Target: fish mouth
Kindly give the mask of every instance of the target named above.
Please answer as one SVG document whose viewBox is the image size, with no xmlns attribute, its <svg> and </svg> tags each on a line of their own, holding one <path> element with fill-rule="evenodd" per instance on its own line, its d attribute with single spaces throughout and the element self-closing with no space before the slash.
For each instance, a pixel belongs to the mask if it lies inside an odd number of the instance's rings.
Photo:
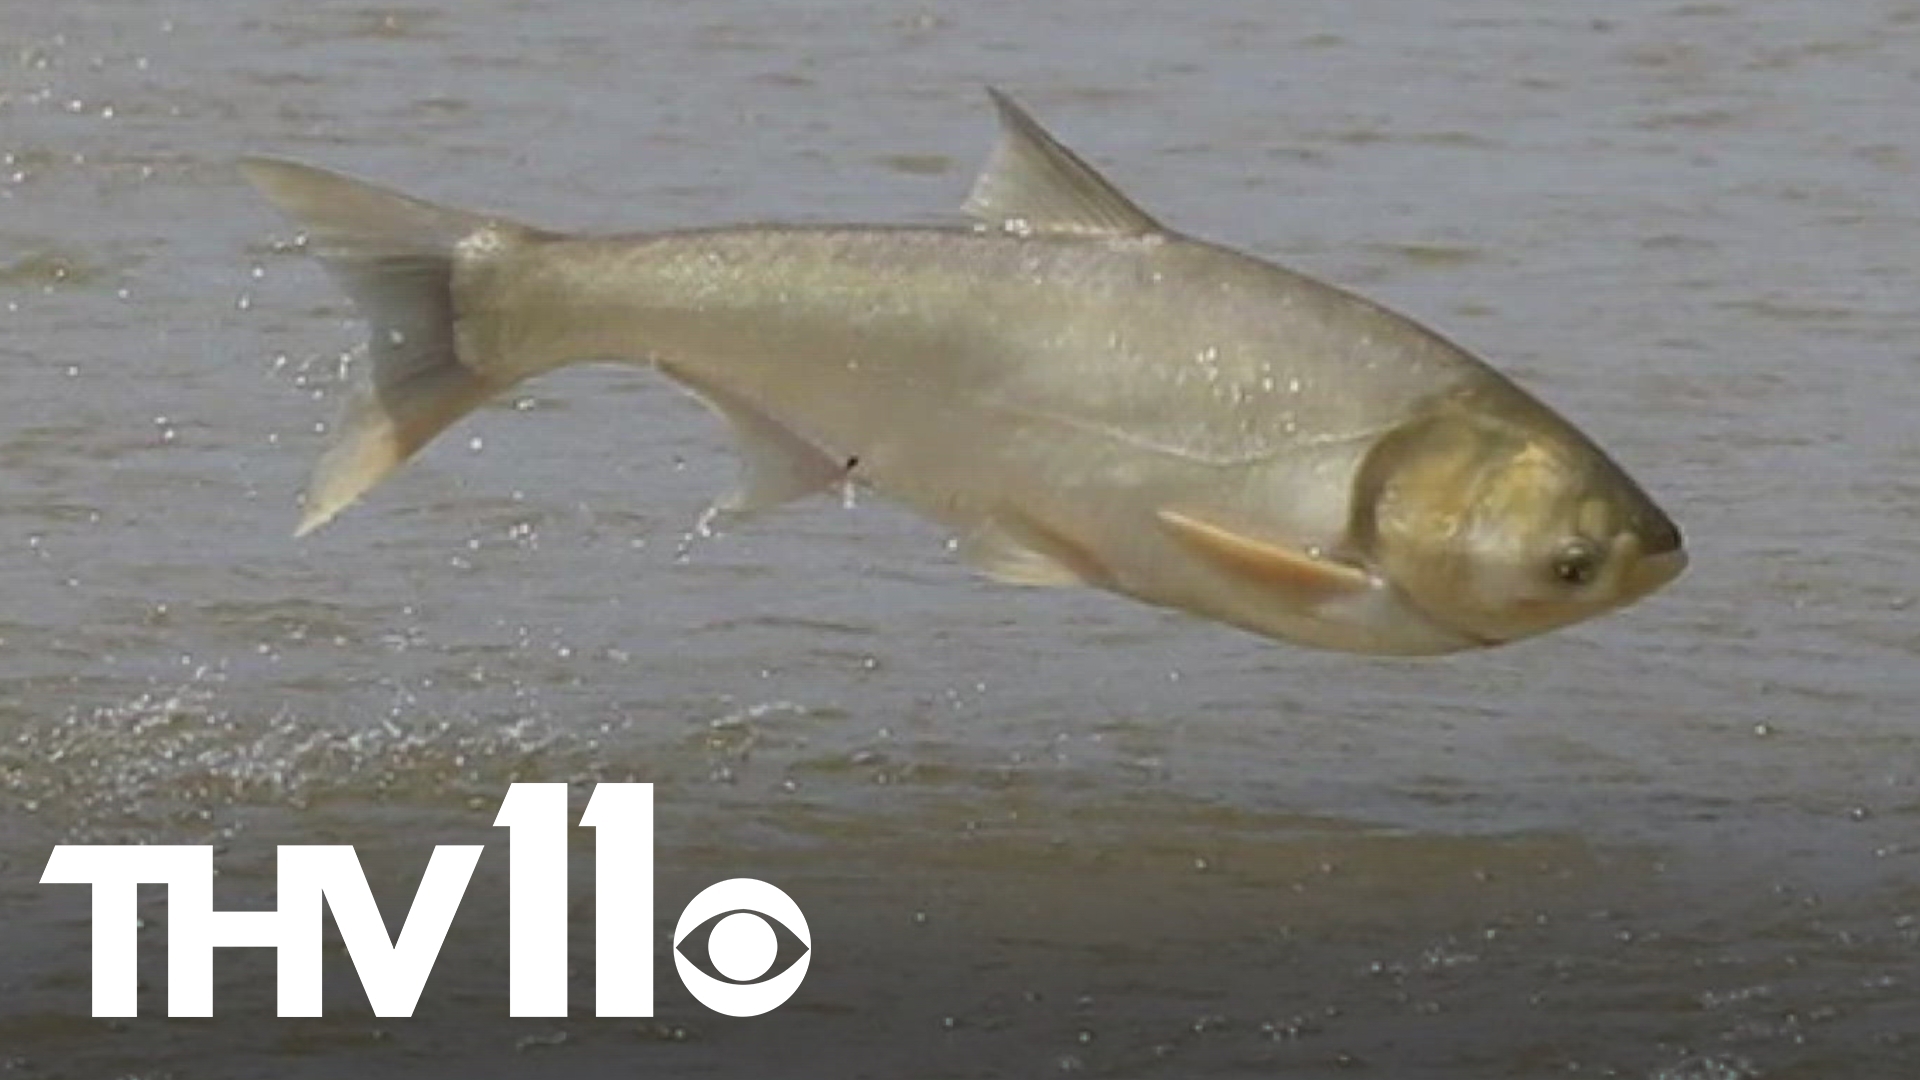
<svg viewBox="0 0 1920 1080">
<path fill-rule="evenodd" d="M 1635 597 L 1643 596 L 1654 591 L 1675 579 L 1685 570 L 1690 560 L 1684 548 L 1675 546 L 1666 550 L 1646 553 L 1641 556 L 1630 573 L 1627 581 L 1629 594 Z"/>
<path fill-rule="evenodd" d="M 1630 531 L 1640 543 L 1642 552 L 1648 556 L 1657 556 L 1682 551 L 1684 544 L 1679 528 L 1663 513 L 1656 509 L 1650 512 L 1650 520 L 1636 521 Z M 1684 568 L 1685 560 L 1683 555 L 1680 564 Z"/>
<path fill-rule="evenodd" d="M 1649 534 L 1634 529 L 1621 534 L 1617 542 L 1622 554 L 1628 557 L 1620 585 L 1623 603 L 1639 599 L 1669 583 L 1680 575 L 1688 565 L 1689 559 L 1678 529 L 1662 516 L 1659 522 L 1661 526 Z"/>
</svg>

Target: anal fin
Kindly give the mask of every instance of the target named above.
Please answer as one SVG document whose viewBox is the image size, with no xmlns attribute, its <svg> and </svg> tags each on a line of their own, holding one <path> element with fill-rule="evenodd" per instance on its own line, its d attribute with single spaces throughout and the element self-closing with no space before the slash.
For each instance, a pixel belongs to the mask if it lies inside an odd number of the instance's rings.
<svg viewBox="0 0 1920 1080">
<path fill-rule="evenodd" d="M 830 488 L 846 479 L 847 465 L 788 428 L 743 397 L 664 362 L 659 369 L 693 393 L 729 424 L 742 465 L 739 487 L 714 502 L 715 511 L 742 515 L 768 509 Z"/>
</svg>

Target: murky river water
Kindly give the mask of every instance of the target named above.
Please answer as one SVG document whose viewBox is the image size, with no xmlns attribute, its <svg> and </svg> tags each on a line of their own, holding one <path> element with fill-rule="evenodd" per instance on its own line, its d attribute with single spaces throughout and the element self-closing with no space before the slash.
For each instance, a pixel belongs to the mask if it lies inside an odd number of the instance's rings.
<svg viewBox="0 0 1920 1080">
<path fill-rule="evenodd" d="M 1920 287 L 1920 6 L 1910 2 L 1202 4 L 342 3 L 5 0 L 0 17 L 0 913 L 0 1071 L 25 1077 L 527 1075 L 1650 1077 L 1671 1080 L 1920 1075 Z M 689 527 L 734 469 L 718 426 L 659 379 L 631 369 L 572 370 L 472 419 L 327 531 L 292 541 L 293 499 L 336 406 L 339 356 L 358 341 L 343 300 L 230 168 L 241 151 L 284 153 L 557 227 L 645 227 L 745 220 L 930 220 L 956 205 L 993 133 L 981 83 L 1006 85 L 1166 221 L 1361 289 L 1432 323 L 1515 374 L 1610 446 L 1687 529 L 1695 568 L 1643 607 L 1531 643 L 1432 663 L 1316 655 L 1100 595 L 1015 590 L 972 579 L 929 527 L 886 505 L 807 504 L 710 539 Z M 394 923 L 434 843 L 491 844 L 415 1019 L 376 1019 L 336 953 L 325 1020 L 276 1020 L 270 953 L 222 953 L 213 1021 L 166 1020 L 161 893 L 144 894 L 142 1018 L 90 1020 L 86 890 L 36 884 L 55 842 L 218 844 L 222 907 L 269 906 L 276 843 L 355 843 Z M 815 946 L 808 982 L 784 1009 L 754 1020 L 715 1016 L 680 990 L 662 948 L 655 1021 L 592 1018 L 590 843 L 574 845 L 575 1016 L 507 1019 L 504 842 L 488 825 L 513 780 L 658 784 L 661 929 L 705 883 L 741 874 L 780 883 L 809 914 Z"/>
</svg>

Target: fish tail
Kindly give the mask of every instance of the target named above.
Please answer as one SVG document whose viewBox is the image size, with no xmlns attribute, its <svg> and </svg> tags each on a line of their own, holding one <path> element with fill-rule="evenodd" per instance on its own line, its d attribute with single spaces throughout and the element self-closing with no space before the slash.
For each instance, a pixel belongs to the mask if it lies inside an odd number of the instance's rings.
<svg viewBox="0 0 1920 1080">
<path fill-rule="evenodd" d="M 494 377 L 462 361 L 455 325 L 454 271 L 458 247 L 471 238 L 506 245 L 533 235 L 532 230 L 490 217 L 441 207 L 331 172 L 284 160 L 248 157 L 238 164 L 242 172 L 279 210 L 304 230 L 309 251 L 321 259 L 370 325 L 368 377 L 349 402 L 331 444 L 317 462 L 304 495 L 302 517 L 295 535 L 304 535 L 319 527 L 385 478 L 436 435 L 506 387 L 513 380 Z"/>
</svg>

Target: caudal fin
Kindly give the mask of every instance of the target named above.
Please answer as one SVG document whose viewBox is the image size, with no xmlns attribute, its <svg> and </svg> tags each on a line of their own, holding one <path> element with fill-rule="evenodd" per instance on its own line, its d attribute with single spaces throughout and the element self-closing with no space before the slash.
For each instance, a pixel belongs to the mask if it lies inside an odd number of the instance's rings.
<svg viewBox="0 0 1920 1080">
<path fill-rule="evenodd" d="M 245 176 L 282 212 L 305 231 L 309 251 L 321 259 L 370 324 L 368 379 L 355 393 L 337 427 L 333 443 L 318 461 L 308 484 L 297 536 L 319 527 L 392 472 L 433 437 L 505 387 L 462 363 L 456 348 L 452 283 L 456 244 L 486 229 L 505 242 L 527 235 L 529 230 L 495 219 L 441 207 L 324 170 L 284 160 L 247 157 L 238 165 Z"/>
</svg>

